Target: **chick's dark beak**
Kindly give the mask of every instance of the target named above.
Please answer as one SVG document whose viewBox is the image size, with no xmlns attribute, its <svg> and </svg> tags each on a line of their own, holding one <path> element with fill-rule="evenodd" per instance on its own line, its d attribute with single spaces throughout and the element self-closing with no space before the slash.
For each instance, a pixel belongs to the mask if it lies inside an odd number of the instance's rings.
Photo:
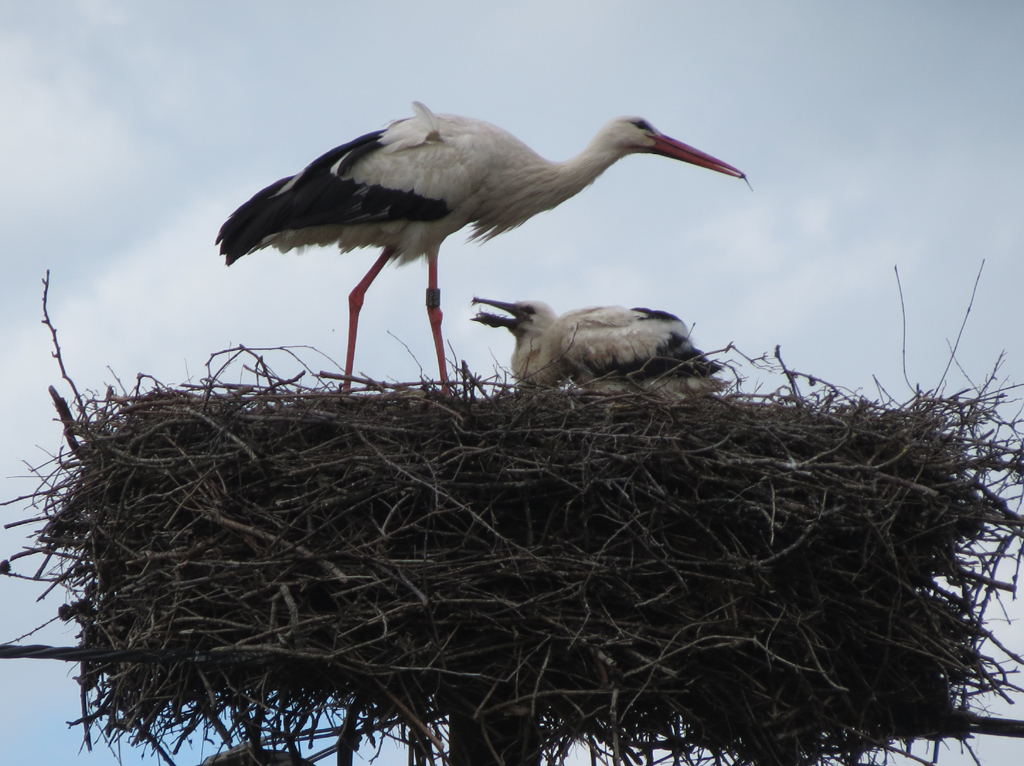
<svg viewBox="0 0 1024 766">
<path fill-rule="evenodd" d="M 473 298 L 472 305 L 481 304 L 491 306 L 507 312 L 513 316 L 503 316 L 481 311 L 471 320 L 493 327 L 504 327 L 511 331 L 525 318 L 525 314 L 516 304 L 485 299 Z"/>
</svg>

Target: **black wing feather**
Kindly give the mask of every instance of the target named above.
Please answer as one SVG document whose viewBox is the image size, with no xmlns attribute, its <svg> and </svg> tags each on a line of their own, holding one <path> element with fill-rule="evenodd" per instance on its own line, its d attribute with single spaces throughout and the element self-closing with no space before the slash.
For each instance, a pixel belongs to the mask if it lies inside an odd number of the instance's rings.
<svg viewBox="0 0 1024 766">
<path fill-rule="evenodd" d="M 600 374 L 638 375 L 642 378 L 656 377 L 668 374 L 684 377 L 709 378 L 724 368 L 720 365 L 707 359 L 700 350 L 693 346 L 686 335 L 672 331 L 657 348 L 654 356 L 648 359 L 637 359 L 614 364 Z M 630 310 L 643 314 L 638 321 L 658 320 L 668 322 L 682 322 L 677 316 L 667 312 L 638 307 Z"/>
<path fill-rule="evenodd" d="M 635 307 L 630 310 L 643 314 L 644 316 L 639 317 L 639 321 L 657 320 L 669 322 L 682 322 L 680 318 L 668 312 L 660 310 L 652 310 L 647 308 Z"/>
<path fill-rule="evenodd" d="M 398 220 L 429 221 L 441 219 L 450 212 L 444 200 L 431 199 L 412 192 L 391 189 L 378 185 L 358 183 L 351 179 L 342 178 L 359 160 L 381 148 L 380 138 L 385 131 L 375 131 L 329 151 L 315 160 L 296 176 L 281 179 L 260 191 L 235 211 L 221 228 L 217 241 L 228 265 L 256 249 L 266 237 L 280 232 L 315 226 L 352 224 Z M 293 180 L 291 187 L 281 192 Z"/>
</svg>

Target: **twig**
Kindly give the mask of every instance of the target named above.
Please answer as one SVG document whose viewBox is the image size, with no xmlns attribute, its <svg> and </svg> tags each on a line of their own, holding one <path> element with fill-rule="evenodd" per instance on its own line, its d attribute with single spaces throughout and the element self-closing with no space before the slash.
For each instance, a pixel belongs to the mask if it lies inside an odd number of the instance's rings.
<svg viewBox="0 0 1024 766">
<path fill-rule="evenodd" d="M 81 456 L 81 447 L 74 433 L 75 421 L 66 402 L 59 394 L 54 386 L 49 386 L 48 390 L 63 427 L 64 436 L 73 454 L 79 457 Z"/>
<path fill-rule="evenodd" d="M 982 259 L 972 290 L 971 297 L 962 322 L 955 342 L 951 350 L 949 360 L 936 388 L 940 391 L 950 368 L 956 357 L 956 353 L 972 308 L 980 280 L 986 260 Z"/>
<path fill-rule="evenodd" d="M 375 681 L 378 688 L 382 691 L 401 713 L 406 722 L 410 724 L 428 738 L 436 749 L 444 765 L 449 766 L 450 762 L 447 754 L 439 738 L 419 717 L 412 712 L 407 705 L 379 681 Z"/>
<path fill-rule="evenodd" d="M 902 322 L 902 333 L 901 352 L 903 376 L 909 390 L 916 391 L 915 387 L 910 383 L 907 370 L 907 321 L 905 304 L 900 277 L 897 264 L 893 266 L 896 278 L 900 302 Z"/>
<path fill-rule="evenodd" d="M 52 354 L 53 358 L 57 360 L 62 377 L 72 389 L 77 406 L 80 413 L 84 411 L 83 401 L 74 382 L 67 373 L 63 360 L 60 346 L 58 342 L 57 331 L 52 323 L 48 314 L 48 293 L 50 282 L 50 272 L 48 269 L 42 282 L 43 286 L 42 304 L 43 314 L 42 323 L 49 329 L 54 350 Z"/>
</svg>

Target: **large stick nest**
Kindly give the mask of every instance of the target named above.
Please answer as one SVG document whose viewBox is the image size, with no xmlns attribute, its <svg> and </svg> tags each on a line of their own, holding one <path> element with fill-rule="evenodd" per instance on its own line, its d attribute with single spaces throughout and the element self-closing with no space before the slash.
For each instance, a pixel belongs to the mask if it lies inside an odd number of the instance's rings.
<svg viewBox="0 0 1024 766">
<path fill-rule="evenodd" d="M 487 387 L 467 376 L 450 395 L 401 387 L 351 395 L 271 378 L 254 387 L 207 382 L 175 390 L 154 384 L 127 395 L 87 399 L 71 428 L 78 441 L 44 488 L 46 523 L 35 550 L 48 556 L 38 576 L 61 584 L 70 594 L 61 616 L 78 621 L 84 648 L 181 648 L 208 653 L 204 662 L 84 664 L 82 680 L 88 722 L 161 748 L 199 732 L 219 732 L 226 741 L 258 733 L 270 744 L 336 727 L 349 707 L 364 727 L 424 743 L 443 739 L 445 715 L 533 717 L 548 757 L 560 758 L 578 741 L 635 761 L 663 750 L 684 761 L 747 764 L 855 763 L 901 739 L 963 735 L 956 716 L 976 696 L 1011 688 L 983 621 L 983 611 L 998 583 L 996 567 L 1019 556 L 1019 486 L 1022 470 L 1019 432 L 999 419 L 1000 392 L 916 397 L 904 405 L 875 403 L 819 385 L 815 395 L 728 395 L 675 400 Z"/>
</svg>

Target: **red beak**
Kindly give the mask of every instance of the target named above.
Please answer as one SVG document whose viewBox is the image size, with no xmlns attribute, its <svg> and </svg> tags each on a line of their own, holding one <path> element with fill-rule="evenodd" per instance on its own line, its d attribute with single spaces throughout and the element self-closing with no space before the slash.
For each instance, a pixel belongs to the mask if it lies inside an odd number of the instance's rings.
<svg viewBox="0 0 1024 766">
<path fill-rule="evenodd" d="M 660 134 L 653 136 L 655 143 L 653 147 L 646 151 L 679 160 L 728 175 L 746 180 L 746 175 L 736 168 L 684 143 L 664 135 Z"/>
</svg>

